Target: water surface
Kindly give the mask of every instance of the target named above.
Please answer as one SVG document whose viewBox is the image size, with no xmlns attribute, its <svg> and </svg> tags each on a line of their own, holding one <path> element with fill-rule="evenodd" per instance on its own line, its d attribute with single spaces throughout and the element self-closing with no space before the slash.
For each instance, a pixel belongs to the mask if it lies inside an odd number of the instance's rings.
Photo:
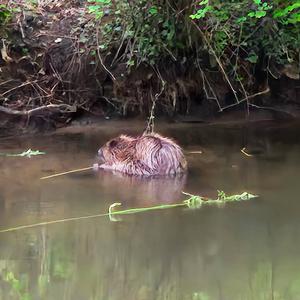
<svg viewBox="0 0 300 300">
<path fill-rule="evenodd" d="M 143 124 L 108 122 L 105 126 L 68 130 L 49 135 L 14 139 L 2 139 L 0 145 L 0 152 L 18 153 L 30 148 L 48 152 L 43 156 L 28 158 L 0 156 L 0 229 L 58 219 L 104 213 L 113 202 L 121 202 L 124 207 L 140 207 L 158 204 L 179 202 L 185 198 L 181 190 L 214 198 L 217 189 L 232 195 L 246 191 L 261 195 L 259 199 L 247 202 L 229 204 L 224 207 L 204 207 L 198 210 L 176 209 L 123 216 L 121 222 L 112 222 L 106 217 L 61 223 L 4 233 L 0 233 L 0 299 L 62 299 L 83 300 L 88 299 L 113 300 L 120 299 L 221 300 L 300 299 L 300 272 L 299 176 L 300 154 L 299 123 L 280 126 L 270 123 L 234 125 L 160 125 L 157 130 L 174 138 L 183 146 L 189 163 L 189 172 L 185 178 L 153 180 L 129 177 L 103 172 L 87 171 L 41 181 L 40 177 L 68 170 L 90 166 L 100 145 L 120 133 L 136 134 L 142 130 Z M 244 147 L 251 156 L 247 156 L 240 151 Z"/>
</svg>

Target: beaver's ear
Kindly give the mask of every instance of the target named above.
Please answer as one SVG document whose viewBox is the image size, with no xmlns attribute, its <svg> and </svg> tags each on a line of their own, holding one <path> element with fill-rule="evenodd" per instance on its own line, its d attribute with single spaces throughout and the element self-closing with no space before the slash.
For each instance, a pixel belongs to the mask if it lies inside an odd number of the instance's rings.
<svg viewBox="0 0 300 300">
<path fill-rule="evenodd" d="M 116 140 L 112 140 L 110 141 L 108 146 L 111 148 L 114 148 L 118 143 L 118 141 Z"/>
</svg>

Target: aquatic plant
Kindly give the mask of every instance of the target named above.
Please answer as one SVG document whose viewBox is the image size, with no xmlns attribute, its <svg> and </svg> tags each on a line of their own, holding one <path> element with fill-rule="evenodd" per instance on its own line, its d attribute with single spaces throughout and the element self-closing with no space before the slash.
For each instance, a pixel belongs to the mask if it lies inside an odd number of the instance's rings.
<svg viewBox="0 0 300 300">
<path fill-rule="evenodd" d="M 35 150 L 29 149 L 25 151 L 24 151 L 21 153 L 13 154 L 15 153 L 0 153 L 0 155 L 10 157 L 26 157 L 31 158 L 31 156 L 43 155 L 47 153 L 46 152 L 42 152 L 38 150 Z"/>
<path fill-rule="evenodd" d="M 223 205 L 229 202 L 236 202 L 248 200 L 259 197 L 257 196 L 259 195 L 255 195 L 245 192 L 241 193 L 243 194 L 231 195 L 226 195 L 224 191 L 219 191 L 218 189 L 218 194 L 216 199 L 212 199 L 205 197 L 198 196 L 183 192 L 183 194 L 190 196 L 190 198 L 186 200 L 182 201 L 190 208 L 199 208 L 203 205 Z"/>
<path fill-rule="evenodd" d="M 248 200 L 259 197 L 256 195 L 245 192 L 241 194 L 233 195 L 227 195 L 222 191 L 218 191 L 217 199 L 213 199 L 183 192 L 186 195 L 190 197 L 180 203 L 174 204 L 164 204 L 150 207 L 140 208 L 132 208 L 124 210 L 117 211 L 114 209 L 122 204 L 120 203 L 116 203 L 112 204 L 109 208 L 109 216 L 112 221 L 115 221 L 114 215 L 121 215 L 138 213 L 155 210 L 168 209 L 178 207 L 187 207 L 190 209 L 196 209 L 200 208 L 205 205 L 215 205 L 219 207 L 231 202 L 236 202 Z"/>
<path fill-rule="evenodd" d="M 23 225 L 1 230 L 0 229 L 0 233 L 9 232 L 41 226 L 62 223 L 70 221 L 75 221 L 88 219 L 102 217 L 109 217 L 111 221 L 119 221 L 113 216 L 141 213 L 149 211 L 169 209 L 179 207 L 186 207 L 190 209 L 197 209 L 205 205 L 211 205 L 222 206 L 227 203 L 238 202 L 248 200 L 259 197 L 258 195 L 251 194 L 247 192 L 240 194 L 228 196 L 222 191 L 218 191 L 217 199 L 212 199 L 205 197 L 193 195 L 188 193 L 183 193 L 190 197 L 180 203 L 170 204 L 163 204 L 150 207 L 136 208 L 128 208 L 130 209 L 116 211 L 115 208 L 121 205 L 121 203 L 113 203 L 109 208 L 107 213 L 68 218 L 64 219 L 49 221 L 42 222 L 28 225 Z"/>
</svg>

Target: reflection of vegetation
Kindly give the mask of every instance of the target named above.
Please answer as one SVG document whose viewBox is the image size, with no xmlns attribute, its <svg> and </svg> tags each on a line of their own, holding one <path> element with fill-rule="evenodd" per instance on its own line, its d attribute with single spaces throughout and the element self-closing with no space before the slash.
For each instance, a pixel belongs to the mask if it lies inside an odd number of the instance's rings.
<svg viewBox="0 0 300 300">
<path fill-rule="evenodd" d="M 211 300 L 218 299 L 218 283 L 224 299 L 239 300 L 269 300 L 273 294 L 273 300 L 299 299 L 300 291 L 299 279 L 297 276 L 298 266 L 295 261 L 295 256 L 289 257 L 282 255 L 276 261 L 276 268 L 274 268 L 270 259 L 262 257 L 261 248 L 245 241 L 250 250 L 257 251 L 257 258 L 247 256 L 246 260 L 250 258 L 251 266 L 249 271 L 248 261 L 236 259 L 235 254 L 230 257 L 226 256 L 232 248 L 241 244 L 241 240 L 209 258 L 203 251 L 202 244 L 210 241 L 200 236 L 205 232 L 209 232 L 206 237 L 214 234 L 208 226 L 196 238 L 192 231 L 186 245 L 182 246 L 180 253 L 174 251 L 166 265 L 162 262 L 167 258 L 161 252 L 168 249 L 170 241 L 167 236 L 159 232 L 153 240 L 151 234 L 157 230 L 138 230 L 135 222 L 131 228 L 129 223 L 118 226 L 103 226 L 97 222 L 84 225 L 66 227 L 62 230 L 56 227 L 51 227 L 54 231 L 45 231 L 45 227 L 30 231 L 35 238 L 34 243 L 32 238 L 26 242 L 18 235 L 2 235 L 4 242 L 8 245 L 6 238 L 13 236 L 19 236 L 18 245 L 10 245 L 12 256 L 3 263 L 9 271 L 2 271 L 2 277 L 8 285 L 9 289 L 0 290 L 0 299 L 16 300 L 47 299 L 63 299 L 67 300 L 80 299 L 114 300 L 121 299 L 154 299 Z M 182 264 L 187 262 L 187 267 L 192 261 L 196 270 L 189 273 L 189 269 L 182 269 Z M 223 269 L 221 273 L 217 273 L 213 265 L 220 262 Z M 158 250 L 154 247 L 147 252 L 147 248 L 155 241 L 159 243 Z M 228 241 L 231 241 L 231 233 L 235 241 L 237 237 L 235 229 L 228 235 Z M 22 250 L 14 260 L 18 248 Z M 191 221 L 189 230 L 195 225 Z M 29 263 L 27 253 L 31 252 Z M 206 262 L 204 270 L 202 262 Z M 145 238 L 144 233 L 150 233 Z M 177 233 L 175 239 L 179 239 Z M 185 226 L 181 223 L 180 228 Z M 290 266 L 296 265 L 294 269 Z"/>
<path fill-rule="evenodd" d="M 9 271 L 9 273 L 8 271 L 4 277 L 4 280 L 10 285 L 12 294 L 13 294 L 17 295 L 20 300 L 28 300 L 32 299 L 29 294 L 28 291 L 28 277 L 25 275 L 21 276 L 20 279 L 17 279 L 14 274 L 13 272 Z"/>
<path fill-rule="evenodd" d="M 24 250 L 23 255 L 27 256 L 30 252 L 29 264 L 27 264 L 28 258 L 14 261 L 10 259 L 5 263 L 5 267 L 2 271 L 0 267 L 0 273 L 8 288 L 4 292 L 0 290 L 0 299 L 28 300 L 35 299 L 53 299 L 47 297 L 52 293 L 51 288 L 55 283 L 64 282 L 71 279 L 74 272 L 74 263 L 72 259 L 72 245 L 67 244 L 64 239 L 58 239 L 53 245 L 47 238 L 43 227 L 39 235 L 30 234 L 23 243 L 21 248 Z M 32 274 L 32 270 L 35 266 L 39 267 Z M 28 272 L 23 272 L 29 267 Z"/>
<path fill-rule="evenodd" d="M 194 294 L 193 292 L 193 296 L 192 294 L 191 300 L 209 300 L 211 299 L 206 293 L 202 292 L 195 292 Z"/>
<path fill-rule="evenodd" d="M 255 292 L 256 298 L 257 300 L 261 300 L 268 299 L 271 294 L 273 293 L 272 288 L 273 290 L 272 283 L 272 265 L 269 263 L 261 263 L 257 268 L 255 272 L 252 277 L 252 283 L 251 281 L 252 288 Z"/>
<path fill-rule="evenodd" d="M 51 259 L 52 263 L 51 270 L 52 277 L 55 279 L 67 279 L 71 277 L 74 268 L 71 261 L 70 260 L 70 255 L 65 250 L 65 245 L 63 244 L 59 244 L 54 247 L 51 252 Z"/>
</svg>

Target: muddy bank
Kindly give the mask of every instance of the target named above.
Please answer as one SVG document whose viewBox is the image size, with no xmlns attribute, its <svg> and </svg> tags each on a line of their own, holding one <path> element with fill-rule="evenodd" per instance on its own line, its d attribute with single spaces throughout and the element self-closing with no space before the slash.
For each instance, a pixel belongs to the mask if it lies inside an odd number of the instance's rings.
<svg viewBox="0 0 300 300">
<path fill-rule="evenodd" d="M 22 11 L 15 11 L 12 17 L 1 27 L 0 86 L 0 135 L 8 135 L 32 131 L 46 131 L 76 123 L 81 125 L 100 122 L 109 119 L 132 118 L 138 117 L 146 120 L 152 113 L 156 117 L 178 122 L 214 122 L 220 119 L 228 121 L 247 118 L 251 120 L 272 119 L 280 120 L 300 117 L 300 83 L 298 71 L 284 66 L 273 68 L 272 72 L 273 76 L 269 76 L 263 68 L 259 69 L 250 85 L 245 97 L 240 89 L 233 90 L 222 73 L 205 53 L 201 59 L 201 63 L 197 65 L 187 57 L 181 60 L 164 60 L 158 68 L 151 67 L 146 63 L 142 63 L 136 68 L 129 68 L 124 59 L 118 55 L 122 46 L 117 44 L 108 52 L 100 52 L 101 37 L 96 28 L 95 20 L 87 11 L 85 4 L 81 1 L 67 1 L 62 6 L 55 1 L 39 6 L 26 5 L 21 1 L 7 2 L 7 10 L 11 10 L 25 5 Z M 101 23 L 110 22 L 108 17 L 103 19 Z"/>
</svg>

